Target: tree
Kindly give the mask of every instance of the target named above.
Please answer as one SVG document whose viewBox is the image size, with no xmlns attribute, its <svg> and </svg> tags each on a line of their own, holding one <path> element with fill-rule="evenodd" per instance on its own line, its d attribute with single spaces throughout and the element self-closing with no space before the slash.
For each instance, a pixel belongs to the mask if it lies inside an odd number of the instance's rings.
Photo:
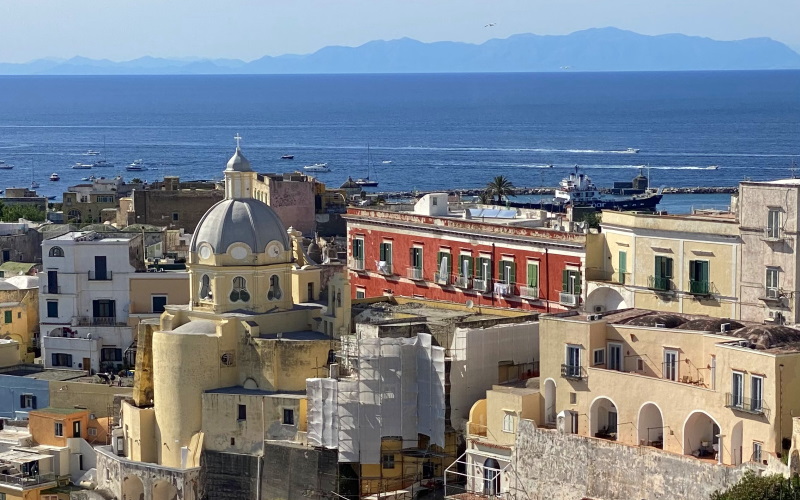
<svg viewBox="0 0 800 500">
<path fill-rule="evenodd" d="M 758 475 L 751 471 L 747 471 L 743 477 L 739 482 L 723 492 L 718 490 L 711 495 L 711 500 L 750 500 L 754 499 L 765 500 L 785 500 L 789 499 L 800 498 L 800 483 L 795 475 L 792 479 L 786 479 L 780 475 Z"/>
<path fill-rule="evenodd" d="M 514 196 L 514 185 L 506 176 L 495 176 L 487 185 L 486 190 L 492 197 L 497 196 L 497 203 L 500 204 L 503 198 L 508 199 L 509 196 Z"/>
<path fill-rule="evenodd" d="M 483 190 L 485 191 L 481 191 L 478 195 L 478 199 L 480 203 L 486 205 L 491 204 L 492 200 L 492 194 L 487 190 Z"/>
<path fill-rule="evenodd" d="M 32 221 L 41 222 L 45 220 L 46 216 L 45 212 L 38 210 L 35 206 L 15 204 L 10 205 L 4 204 L 0 204 L 0 219 L 9 222 L 15 222 L 21 218 Z"/>
</svg>

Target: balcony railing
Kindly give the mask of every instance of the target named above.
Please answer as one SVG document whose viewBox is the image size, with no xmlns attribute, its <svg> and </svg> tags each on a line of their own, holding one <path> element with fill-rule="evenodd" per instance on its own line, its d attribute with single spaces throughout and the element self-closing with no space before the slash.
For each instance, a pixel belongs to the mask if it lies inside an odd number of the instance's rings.
<svg viewBox="0 0 800 500">
<path fill-rule="evenodd" d="M 499 281 L 494 283 L 494 291 L 497 295 L 505 297 L 516 296 L 517 294 L 517 287 L 515 283 L 508 283 Z"/>
<path fill-rule="evenodd" d="M 356 271 L 363 271 L 365 270 L 364 259 L 362 258 L 350 258 L 348 262 L 348 265 L 349 269 Z"/>
<path fill-rule="evenodd" d="M 468 289 L 472 288 L 472 278 L 464 276 L 456 276 L 453 281 L 455 286 L 464 289 Z"/>
<path fill-rule="evenodd" d="M 559 295 L 559 300 L 560 304 L 572 307 L 578 306 L 580 301 L 580 295 L 566 292 L 561 292 Z"/>
<path fill-rule="evenodd" d="M 526 286 L 519 286 L 519 295 L 524 298 L 531 299 L 539 299 L 539 291 L 538 287 Z"/>
<path fill-rule="evenodd" d="M 36 486 L 42 484 L 56 481 L 56 475 L 53 473 L 48 473 L 32 476 L 16 475 L 0 474 L 0 484 L 5 484 L 23 488 Z"/>
<path fill-rule="evenodd" d="M 76 326 L 124 326 L 127 324 L 120 322 L 118 322 L 116 317 L 78 317 L 76 318 L 78 325 Z"/>
<path fill-rule="evenodd" d="M 485 293 L 490 291 L 490 284 L 491 286 L 490 280 L 486 279 L 477 279 L 477 278 L 473 280 L 473 288 L 477 291 Z"/>
<path fill-rule="evenodd" d="M 763 237 L 763 241 L 774 242 L 782 241 L 783 239 L 780 228 L 778 227 L 768 227 L 764 229 Z"/>
<path fill-rule="evenodd" d="M 46 294 L 61 294 L 61 287 L 59 286 L 54 286 L 42 285 L 41 288 L 41 293 Z"/>
<path fill-rule="evenodd" d="M 111 281 L 113 273 L 112 271 L 107 271 L 103 273 L 99 273 L 95 271 L 88 271 L 88 279 L 91 281 Z"/>
<path fill-rule="evenodd" d="M 756 399 L 740 397 L 741 396 L 731 393 L 726 393 L 726 407 L 743 412 L 759 415 L 764 415 L 768 413 L 769 409 L 766 405 L 763 399 Z"/>
<path fill-rule="evenodd" d="M 434 275 L 434 281 L 438 284 L 447 286 L 451 284 L 452 275 L 448 273 L 444 273 L 436 272 Z"/>
<path fill-rule="evenodd" d="M 412 280 L 419 281 L 423 281 L 423 272 L 422 268 L 414 267 L 412 266 L 407 269 L 407 277 Z"/>
<path fill-rule="evenodd" d="M 689 280 L 689 293 L 693 295 L 697 295 L 701 296 L 706 295 L 711 295 L 713 292 L 713 283 L 705 280 Z"/>
<path fill-rule="evenodd" d="M 657 276 L 648 276 L 648 288 L 652 290 L 664 292 L 670 291 L 674 289 L 671 279 L 669 277 Z"/>
<path fill-rule="evenodd" d="M 771 302 L 780 302 L 784 297 L 784 295 L 780 288 L 776 287 L 765 287 L 764 291 L 760 297 L 759 296 L 760 300 Z"/>
<path fill-rule="evenodd" d="M 376 264 L 376 272 L 383 275 L 388 276 L 393 274 L 392 267 L 392 263 L 388 261 L 378 261 Z"/>
<path fill-rule="evenodd" d="M 573 365 L 561 364 L 561 373 L 562 377 L 569 379 L 576 380 L 581 380 L 587 377 L 582 366 L 578 365 Z"/>
</svg>

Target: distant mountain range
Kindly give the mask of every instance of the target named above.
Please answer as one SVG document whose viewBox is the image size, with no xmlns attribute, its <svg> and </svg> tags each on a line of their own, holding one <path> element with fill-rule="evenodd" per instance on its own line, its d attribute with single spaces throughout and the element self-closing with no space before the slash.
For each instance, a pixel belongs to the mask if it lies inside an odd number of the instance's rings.
<svg viewBox="0 0 800 500">
<path fill-rule="evenodd" d="M 42 59 L 22 64 L 0 63 L 0 75 L 131 75 L 154 74 L 269 74 L 404 73 L 501 72 L 599 71 L 662 71 L 800 69 L 800 55 L 785 45 L 769 38 L 756 38 L 734 41 L 719 41 L 701 37 L 672 34 L 650 36 L 613 28 L 597 28 L 556 36 L 521 34 L 504 39 L 492 39 L 481 44 L 454 42 L 423 43 L 409 38 L 387 41 L 372 41 L 357 47 L 329 46 L 307 55 L 266 56 L 250 62 L 233 59 L 212 59 L 190 58 L 171 59 L 147 57 L 121 62 L 76 57 L 66 60 Z"/>
</svg>

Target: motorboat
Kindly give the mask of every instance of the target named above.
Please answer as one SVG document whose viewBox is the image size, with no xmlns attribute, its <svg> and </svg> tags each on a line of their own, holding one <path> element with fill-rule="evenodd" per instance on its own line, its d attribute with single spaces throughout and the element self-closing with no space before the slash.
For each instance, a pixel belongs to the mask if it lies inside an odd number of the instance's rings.
<svg viewBox="0 0 800 500">
<path fill-rule="evenodd" d="M 130 164 L 126 167 L 127 172 L 128 171 L 146 171 L 147 169 L 144 165 L 142 159 L 136 159 Z"/>
<path fill-rule="evenodd" d="M 83 153 L 84 156 L 96 156 L 100 154 L 100 152 L 95 150 L 90 149 Z"/>
<path fill-rule="evenodd" d="M 1 160 L 0 161 L 0 170 L 10 170 L 14 168 L 14 166 L 10 164 L 5 163 L 5 161 Z"/>
<path fill-rule="evenodd" d="M 294 159 L 294 155 L 288 154 L 286 154 L 281 156 L 281 159 L 286 160 L 290 160 Z"/>
<path fill-rule="evenodd" d="M 60 179 L 60 177 L 58 173 L 52 173 L 49 178 L 50 181 L 59 181 Z"/>
<path fill-rule="evenodd" d="M 315 163 L 317 164 L 310 165 L 303 167 L 305 171 L 318 172 L 329 172 L 332 170 L 328 167 L 328 163 Z"/>
<path fill-rule="evenodd" d="M 114 164 L 106 160 L 97 160 L 93 165 L 93 167 L 98 168 L 107 168 L 114 167 Z"/>
<path fill-rule="evenodd" d="M 96 177 L 92 175 L 92 176 L 85 177 L 81 178 L 81 181 L 93 181 L 97 178 Z"/>
<path fill-rule="evenodd" d="M 361 178 L 354 180 L 355 184 L 356 184 L 361 187 L 377 187 L 379 184 L 377 180 L 372 180 L 368 178 Z"/>
<path fill-rule="evenodd" d="M 712 165 L 707 167 L 707 170 L 718 170 L 719 168 L 720 167 L 716 165 Z"/>
<path fill-rule="evenodd" d="M 391 160 L 385 160 L 381 162 L 383 163 L 381 164 L 388 165 L 393 163 L 393 161 Z"/>
<path fill-rule="evenodd" d="M 70 168 L 75 169 L 91 169 L 93 165 L 94 164 L 87 164 L 85 163 L 77 162 Z"/>
<path fill-rule="evenodd" d="M 626 153 L 631 154 L 635 154 L 640 152 L 640 149 L 636 148 L 628 148 L 623 152 Z"/>
</svg>

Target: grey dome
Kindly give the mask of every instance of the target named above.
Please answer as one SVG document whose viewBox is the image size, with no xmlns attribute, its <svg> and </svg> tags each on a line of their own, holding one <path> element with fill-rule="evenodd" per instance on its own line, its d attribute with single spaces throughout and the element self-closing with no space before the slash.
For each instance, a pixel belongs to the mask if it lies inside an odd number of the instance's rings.
<svg viewBox="0 0 800 500">
<path fill-rule="evenodd" d="M 262 202 L 251 198 L 245 199 L 226 199 L 215 204 L 204 215 L 197 226 L 190 245 L 190 252 L 196 252 L 201 243 L 207 243 L 211 245 L 215 254 L 225 254 L 229 246 L 234 243 L 240 242 L 248 245 L 253 253 L 264 253 L 267 245 L 270 241 L 276 240 L 282 243 L 285 250 L 291 248 L 286 230 L 278 215 L 268 206 Z"/>
<path fill-rule="evenodd" d="M 238 146 L 234 154 L 227 163 L 226 170 L 227 171 L 248 172 L 252 172 L 249 161 L 245 158 Z"/>
</svg>

